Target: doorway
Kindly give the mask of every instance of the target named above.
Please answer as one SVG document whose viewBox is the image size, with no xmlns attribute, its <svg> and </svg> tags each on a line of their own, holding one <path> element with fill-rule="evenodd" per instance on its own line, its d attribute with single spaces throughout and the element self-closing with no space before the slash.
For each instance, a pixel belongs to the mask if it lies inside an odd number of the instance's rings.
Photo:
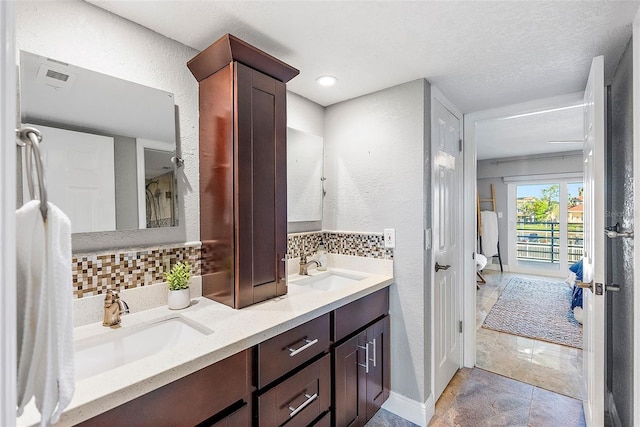
<svg viewBox="0 0 640 427">
<path fill-rule="evenodd" d="M 582 374 L 582 349 L 549 341 L 544 337 L 526 335 L 515 330 L 497 330 L 484 323 L 506 293 L 513 293 L 519 282 L 534 282 L 571 295 L 571 287 L 563 281 L 569 274 L 568 266 L 582 255 L 582 218 L 580 214 L 583 160 L 581 140 L 583 131 L 582 106 L 582 93 L 567 96 L 537 101 L 474 114 L 465 118 L 465 134 L 478 145 L 478 159 L 475 173 L 477 191 L 480 196 L 486 195 L 490 185 L 495 187 L 499 239 L 505 268 L 503 273 L 492 263 L 482 272 L 486 282 L 475 294 L 473 310 L 477 316 L 472 334 L 475 338 L 474 354 L 465 353 L 465 364 L 472 360 L 474 366 L 577 399 L 583 399 Z M 483 139 L 493 145 L 491 155 L 484 155 L 480 149 Z M 549 297 L 545 292 L 531 295 L 536 305 Z M 505 153 L 496 152 L 497 140 L 505 143 Z M 512 151 L 514 146 L 523 147 L 517 154 Z M 571 314 L 568 305 L 564 312 L 565 318 Z M 553 133 L 562 128 L 563 136 Z M 477 237 L 468 233 L 468 239 Z"/>
</svg>

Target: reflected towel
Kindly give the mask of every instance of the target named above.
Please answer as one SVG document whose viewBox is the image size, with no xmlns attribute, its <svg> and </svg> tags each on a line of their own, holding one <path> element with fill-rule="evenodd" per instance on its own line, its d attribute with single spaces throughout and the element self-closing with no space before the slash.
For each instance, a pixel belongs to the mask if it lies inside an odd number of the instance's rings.
<svg viewBox="0 0 640 427">
<path fill-rule="evenodd" d="M 17 391 L 18 417 L 22 414 L 25 405 L 34 397 L 36 405 L 41 414 L 41 426 L 56 424 L 62 412 L 70 403 L 74 390 L 73 317 L 71 271 L 71 230 L 69 218 L 53 204 L 48 203 L 48 215 L 46 223 L 42 219 L 39 201 L 35 200 L 27 203 L 16 212 L 17 246 L 17 317 L 18 331 L 17 335 L 18 355 Z"/>
<path fill-rule="evenodd" d="M 491 211 L 481 211 L 482 237 L 482 253 L 487 257 L 491 257 L 498 254 L 498 225 L 496 212 Z"/>
</svg>

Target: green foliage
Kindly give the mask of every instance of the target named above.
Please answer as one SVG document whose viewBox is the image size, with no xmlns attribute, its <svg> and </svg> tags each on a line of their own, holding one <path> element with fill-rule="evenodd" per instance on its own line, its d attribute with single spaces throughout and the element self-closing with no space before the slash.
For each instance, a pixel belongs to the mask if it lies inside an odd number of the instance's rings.
<svg viewBox="0 0 640 427">
<path fill-rule="evenodd" d="M 190 281 L 191 275 L 191 268 L 188 262 L 183 263 L 179 262 L 167 273 L 165 275 L 166 280 L 168 284 L 169 290 L 177 290 L 188 289 Z"/>
</svg>

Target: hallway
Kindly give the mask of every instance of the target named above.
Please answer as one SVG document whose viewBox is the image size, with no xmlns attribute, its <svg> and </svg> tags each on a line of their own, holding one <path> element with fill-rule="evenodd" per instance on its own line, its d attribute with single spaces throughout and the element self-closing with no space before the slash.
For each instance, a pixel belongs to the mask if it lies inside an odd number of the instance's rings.
<svg viewBox="0 0 640 427">
<path fill-rule="evenodd" d="M 477 293 L 476 314 L 477 335 L 476 340 L 476 366 L 482 369 L 577 399 L 583 399 L 582 371 L 583 367 L 582 350 L 570 347 L 482 328 L 482 323 L 510 279 L 516 277 L 541 278 L 537 276 L 499 272 L 486 269 L 483 274 L 488 283 L 481 285 Z M 543 278 L 547 280 L 560 281 L 556 278 Z"/>
</svg>

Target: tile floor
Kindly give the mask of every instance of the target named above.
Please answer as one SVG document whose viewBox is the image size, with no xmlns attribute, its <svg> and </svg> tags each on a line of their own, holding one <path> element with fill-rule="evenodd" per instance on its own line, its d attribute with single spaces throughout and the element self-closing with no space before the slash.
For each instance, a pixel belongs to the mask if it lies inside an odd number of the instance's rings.
<svg viewBox="0 0 640 427">
<path fill-rule="evenodd" d="M 428 427 L 526 426 L 531 427 L 585 427 L 585 421 L 581 401 L 477 368 L 463 368 L 457 372 L 437 402 L 435 408 L 435 414 Z M 364 427 L 417 427 L 415 424 L 383 409 L 381 409 Z"/>
<path fill-rule="evenodd" d="M 582 350 L 481 328 L 482 322 L 511 277 L 515 274 L 486 271 L 487 284 L 482 285 L 477 295 L 477 368 L 472 369 L 464 368 L 457 372 L 436 404 L 434 416 L 429 424 L 430 427 L 522 426 L 535 427 L 581 427 L 586 425 L 581 400 L 583 393 L 581 383 L 582 361 Z M 364 427 L 416 427 L 414 423 L 381 409 Z"/>
<path fill-rule="evenodd" d="M 476 351 L 476 366 L 483 369 L 545 389 L 578 399 L 582 399 L 584 395 L 582 383 L 582 350 L 570 347 L 508 334 L 487 329 L 481 327 L 484 319 L 508 282 L 516 274 L 485 270 L 484 276 L 488 283 L 481 286 L 477 293 L 476 324 L 477 328 Z M 537 276 L 526 276 L 534 278 Z"/>
<path fill-rule="evenodd" d="M 435 414 L 430 423 L 429 427 L 465 427 L 488 426 L 570 427 L 581 427 L 586 426 L 581 401 L 477 368 L 472 369 L 462 368 L 454 377 L 436 404 Z"/>
</svg>

